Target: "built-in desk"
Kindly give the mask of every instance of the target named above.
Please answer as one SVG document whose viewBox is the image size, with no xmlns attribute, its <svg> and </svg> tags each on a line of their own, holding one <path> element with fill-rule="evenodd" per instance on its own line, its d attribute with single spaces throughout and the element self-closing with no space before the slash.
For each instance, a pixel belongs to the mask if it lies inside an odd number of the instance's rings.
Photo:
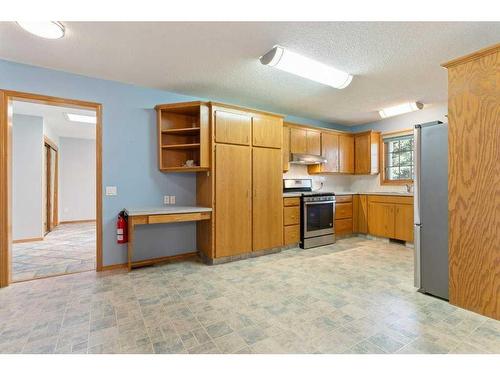
<svg viewBox="0 0 500 375">
<path fill-rule="evenodd" d="M 167 206 L 163 207 L 144 208 L 132 209 L 125 209 L 125 211 L 128 216 L 128 252 L 127 259 L 129 272 L 134 267 L 153 263 L 145 260 L 134 262 L 132 260 L 133 251 L 134 229 L 136 225 L 142 225 L 168 223 L 187 222 L 193 221 L 210 220 L 212 208 L 192 206 Z"/>
</svg>

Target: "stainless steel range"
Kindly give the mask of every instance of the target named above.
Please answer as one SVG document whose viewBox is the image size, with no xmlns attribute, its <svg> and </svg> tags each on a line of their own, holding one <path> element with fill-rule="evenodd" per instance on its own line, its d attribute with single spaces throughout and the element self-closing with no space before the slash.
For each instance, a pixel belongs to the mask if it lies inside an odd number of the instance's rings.
<svg viewBox="0 0 500 375">
<path fill-rule="evenodd" d="M 335 194 L 330 192 L 312 192 L 312 179 L 284 179 L 284 193 L 290 193 L 300 194 L 300 229 L 300 247 L 305 249 L 320 246 L 327 245 L 335 242 L 335 230 L 334 226 L 335 210 Z"/>
</svg>

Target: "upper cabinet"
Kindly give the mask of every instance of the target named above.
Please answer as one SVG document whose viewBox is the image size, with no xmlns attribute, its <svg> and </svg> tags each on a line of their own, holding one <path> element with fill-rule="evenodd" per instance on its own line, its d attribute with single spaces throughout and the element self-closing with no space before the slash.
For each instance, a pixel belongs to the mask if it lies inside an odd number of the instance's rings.
<svg viewBox="0 0 500 375">
<path fill-rule="evenodd" d="M 340 134 L 339 137 L 339 172 L 341 173 L 350 174 L 354 173 L 354 159 L 355 155 L 354 150 L 354 136 L 346 134 Z"/>
<path fill-rule="evenodd" d="M 245 145 L 250 145 L 250 139 L 252 119 L 250 115 L 235 113 L 229 111 L 216 109 L 214 114 L 215 126 L 215 141 L 218 143 L 223 143 Z"/>
<path fill-rule="evenodd" d="M 354 173 L 354 136 L 347 134 L 342 134 L 331 132 L 321 132 L 321 155 L 328 161 L 325 163 L 312 165 L 308 166 L 308 172 L 311 174 L 316 174 L 339 173 L 350 174 Z"/>
<path fill-rule="evenodd" d="M 290 153 L 302 154 L 321 155 L 321 133 L 322 132 L 303 128 L 291 127 L 290 130 Z"/>
<path fill-rule="evenodd" d="M 281 117 L 276 117 L 265 115 L 260 115 L 252 117 L 252 128 L 253 138 L 252 142 L 253 146 L 272 148 L 282 148 L 282 143 L 283 121 Z"/>
<path fill-rule="evenodd" d="M 380 132 L 369 131 L 354 135 L 354 158 L 355 162 L 354 169 L 355 174 L 375 174 L 379 173 L 379 154 Z"/>
<path fill-rule="evenodd" d="M 283 173 L 287 172 L 289 170 L 290 166 L 289 159 L 290 161 L 290 128 L 286 126 L 283 126 L 283 130 L 282 131 L 283 133 L 282 138 L 283 136 L 282 149 L 282 167 Z"/>
<path fill-rule="evenodd" d="M 180 103 L 157 105 L 155 108 L 157 112 L 158 154 L 158 165 L 161 172 L 189 172 L 206 171 L 209 167 L 209 103 L 203 102 L 189 102 L 185 103 Z"/>
<path fill-rule="evenodd" d="M 322 149 L 322 155 L 328 162 L 323 164 L 318 165 L 322 172 L 326 172 L 331 173 L 339 172 L 339 137 L 337 134 L 327 133 L 322 133 L 321 135 L 322 143 L 321 141 Z"/>
</svg>

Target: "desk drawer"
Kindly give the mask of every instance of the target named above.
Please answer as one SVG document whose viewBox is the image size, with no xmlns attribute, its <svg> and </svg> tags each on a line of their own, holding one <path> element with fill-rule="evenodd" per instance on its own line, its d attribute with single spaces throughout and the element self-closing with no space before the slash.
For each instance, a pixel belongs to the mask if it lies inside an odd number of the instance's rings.
<svg viewBox="0 0 500 375">
<path fill-rule="evenodd" d="M 290 225 L 299 224 L 300 222 L 300 207 L 296 206 L 292 206 L 294 207 L 284 207 L 283 211 L 284 221 L 284 225 Z"/>
<path fill-rule="evenodd" d="M 211 212 L 200 212 L 196 213 L 184 213 L 174 214 L 152 215 L 148 216 L 148 223 L 151 224 L 165 223 L 178 222 L 193 221 L 208 220 L 211 216 Z"/>
</svg>

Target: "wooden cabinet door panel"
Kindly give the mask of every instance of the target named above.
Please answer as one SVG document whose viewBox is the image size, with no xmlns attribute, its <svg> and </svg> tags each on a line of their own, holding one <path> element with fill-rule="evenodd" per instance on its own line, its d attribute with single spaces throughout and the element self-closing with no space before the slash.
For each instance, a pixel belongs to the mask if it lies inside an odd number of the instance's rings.
<svg viewBox="0 0 500 375">
<path fill-rule="evenodd" d="M 306 152 L 307 154 L 316 155 L 321 155 L 321 134 L 320 132 L 307 130 L 306 133 Z"/>
<path fill-rule="evenodd" d="M 336 219 L 335 222 L 335 234 L 339 235 L 350 234 L 353 232 L 353 222 L 351 218 L 346 218 L 348 219 Z"/>
<path fill-rule="evenodd" d="M 283 212 L 284 221 L 284 225 L 290 225 L 299 224 L 300 220 L 300 207 L 298 206 L 295 206 L 291 207 L 284 207 Z"/>
<path fill-rule="evenodd" d="M 305 129 L 291 128 L 290 129 L 290 153 L 306 154 L 307 152 L 307 132 Z"/>
<path fill-rule="evenodd" d="M 282 132 L 282 138 L 283 136 L 282 144 L 283 170 L 283 172 L 287 172 L 289 170 L 290 166 L 289 162 L 290 158 L 290 128 L 286 127 L 283 127 Z"/>
<path fill-rule="evenodd" d="M 265 147 L 274 148 L 282 148 L 283 128 L 283 122 L 281 118 L 274 117 L 270 116 L 259 116 L 252 118 L 252 128 L 253 138 L 252 142 L 253 146 Z"/>
<path fill-rule="evenodd" d="M 394 238 L 395 230 L 395 209 L 394 204 L 377 203 L 368 203 L 368 230 L 369 234 L 380 237 Z"/>
<path fill-rule="evenodd" d="M 353 232 L 365 234 L 368 233 L 368 225 L 367 221 L 368 217 L 367 195 L 355 195 L 353 201 Z"/>
<path fill-rule="evenodd" d="M 354 137 L 346 135 L 339 135 L 339 173 L 354 173 Z"/>
<path fill-rule="evenodd" d="M 250 145 L 250 138 L 252 118 L 250 116 L 217 110 L 215 113 L 215 141 L 219 143 L 224 143 L 246 145 Z"/>
<path fill-rule="evenodd" d="M 355 165 L 354 169 L 356 174 L 370 174 L 371 170 L 371 154 L 370 133 L 367 133 L 354 136 L 355 146 L 354 154 L 355 158 Z"/>
<path fill-rule="evenodd" d="M 289 206 L 299 206 L 300 204 L 300 198 L 298 197 L 289 197 L 283 199 L 285 208 L 286 207 Z"/>
<path fill-rule="evenodd" d="M 216 257 L 230 256 L 250 252 L 252 248 L 252 199 L 251 195 L 252 177 L 252 159 L 250 147 L 233 145 L 217 144 L 215 148 L 215 160 L 216 164 L 215 175 L 215 253 Z"/>
<path fill-rule="evenodd" d="M 284 245 L 297 244 L 300 240 L 300 225 L 291 225 L 289 226 L 285 226 L 284 229 Z"/>
<path fill-rule="evenodd" d="M 339 136 L 335 134 L 327 133 L 321 133 L 321 141 L 322 155 L 328 162 L 320 165 L 323 172 L 339 172 Z"/>
<path fill-rule="evenodd" d="M 409 242 L 413 242 L 414 228 L 414 224 L 413 205 L 395 204 L 395 238 Z"/>
<path fill-rule="evenodd" d="M 282 180 L 282 155 L 280 149 L 264 148 L 253 148 L 253 251 L 268 249 L 281 246 L 283 239 L 283 215 Z"/>
<path fill-rule="evenodd" d="M 350 201 L 345 203 L 336 203 L 335 210 L 335 219 L 341 219 L 352 218 L 353 216 L 353 205 Z"/>
</svg>

